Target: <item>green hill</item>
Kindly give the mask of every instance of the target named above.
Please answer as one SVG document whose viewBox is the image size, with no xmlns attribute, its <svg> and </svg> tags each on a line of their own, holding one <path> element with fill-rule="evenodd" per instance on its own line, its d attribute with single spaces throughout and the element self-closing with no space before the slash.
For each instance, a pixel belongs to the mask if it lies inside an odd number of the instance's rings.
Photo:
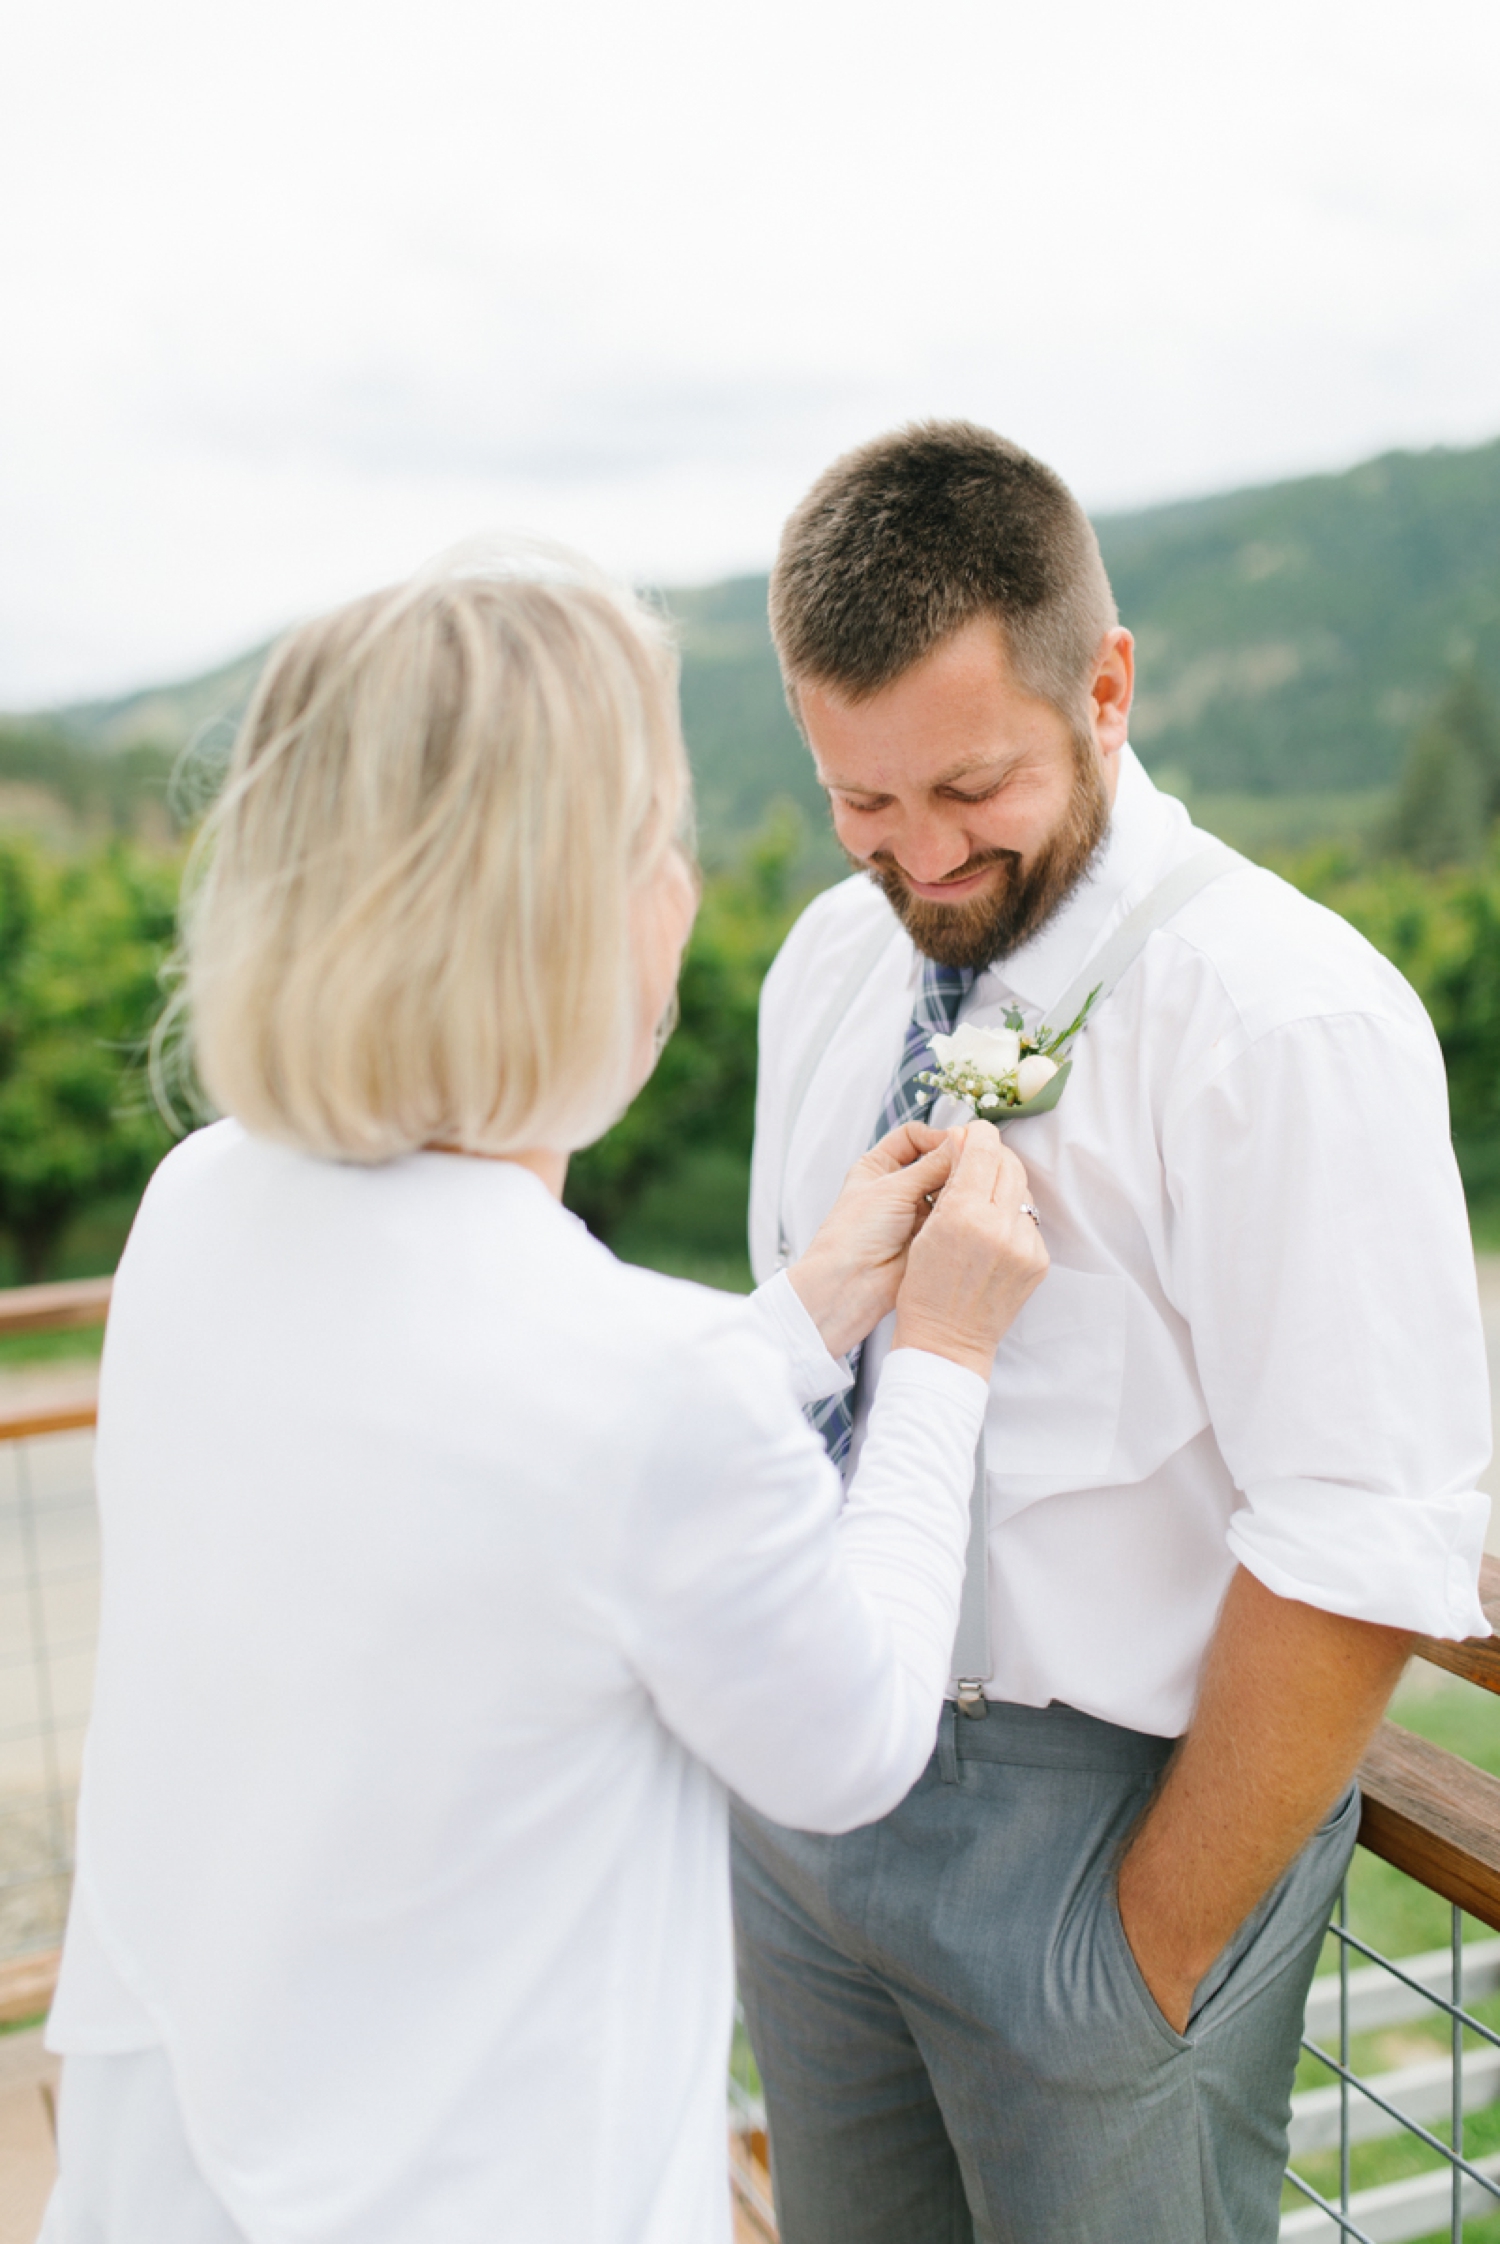
<svg viewBox="0 0 1500 2244">
<path fill-rule="evenodd" d="M 1332 825 L 1359 824 L 1396 776 L 1409 733 L 1457 662 L 1500 674 L 1500 441 L 1475 449 L 1390 454 L 1339 475 L 1321 476 L 1099 519 L 1099 533 L 1124 618 L 1140 642 L 1140 690 L 1133 736 L 1146 761 L 1201 798 L 1234 797 L 1236 834 L 1315 839 Z M 756 575 L 666 595 L 683 633 L 683 712 L 698 781 L 702 838 L 712 858 L 753 829 L 777 797 L 799 803 L 822 833 L 821 804 L 806 755 L 785 710 L 765 623 L 765 578 Z M 176 748 L 241 705 L 260 656 L 255 653 L 202 679 L 57 713 L 73 738 L 113 749 L 146 739 Z"/>
<path fill-rule="evenodd" d="M 113 751 L 144 742 L 178 751 L 206 733 L 238 720 L 268 649 L 262 645 L 212 671 L 178 683 L 144 689 L 120 698 L 74 705 L 57 711 L 54 720 L 74 735 L 105 751 Z"/>
<path fill-rule="evenodd" d="M 1138 636 L 1140 684 L 1132 739 L 1148 764 L 1188 782 L 1196 796 L 1305 797 L 1301 815 L 1274 821 L 1317 832 L 1319 799 L 1387 789 L 1396 778 L 1408 736 L 1456 663 L 1475 657 L 1483 670 L 1500 674 L 1500 442 L 1475 450 L 1390 455 L 1350 471 L 1098 520 L 1099 534 L 1123 618 Z M 705 835 L 742 830 L 762 803 L 779 791 L 813 809 L 818 803 L 807 760 L 784 709 L 764 623 L 765 579 L 749 578 L 668 597 L 684 628 L 684 710 L 700 781 Z M 1238 823 L 1255 827 L 1252 807 L 1241 806 Z"/>
<path fill-rule="evenodd" d="M 1394 780 L 1408 735 L 1455 664 L 1474 657 L 1485 670 L 1500 670 L 1500 441 L 1476 450 L 1387 455 L 1353 470 L 1099 522 L 1100 538 L 1124 618 L 1138 635 L 1142 691 L 1132 732 L 1146 760 L 1177 767 L 1200 788 L 1268 794 L 1367 788 Z"/>
</svg>

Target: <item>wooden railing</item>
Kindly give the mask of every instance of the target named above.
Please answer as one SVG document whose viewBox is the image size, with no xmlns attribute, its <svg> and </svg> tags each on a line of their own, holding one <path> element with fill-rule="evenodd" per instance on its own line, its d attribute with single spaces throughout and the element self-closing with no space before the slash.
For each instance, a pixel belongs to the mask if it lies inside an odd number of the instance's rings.
<svg viewBox="0 0 1500 2244">
<path fill-rule="evenodd" d="M 1364 1800 L 1359 1844 L 1491 1927 L 1500 1931 L 1500 1780 L 1389 1721 L 1382 1724 L 1358 1771 Z M 1454 1643 L 1422 1637 L 1416 1647 L 1417 1656 L 1489 1691 L 1500 1694 L 1500 1636 Z M 1488 1620 L 1500 1632 L 1500 1560 L 1486 1555 L 1481 1565 L 1480 1596 Z"/>
<path fill-rule="evenodd" d="M 106 1319 L 113 1280 L 102 1278 L 0 1291 L 0 1339 L 103 1326 Z M 9 1406 L 0 1398 L 0 1442 L 91 1427 L 96 1421 L 96 1397 L 91 1379 L 75 1396 Z"/>
<path fill-rule="evenodd" d="M 102 1326 L 106 1319 L 113 1281 L 108 1277 L 0 1290 L 0 1338 L 40 1334 Z"/>
</svg>

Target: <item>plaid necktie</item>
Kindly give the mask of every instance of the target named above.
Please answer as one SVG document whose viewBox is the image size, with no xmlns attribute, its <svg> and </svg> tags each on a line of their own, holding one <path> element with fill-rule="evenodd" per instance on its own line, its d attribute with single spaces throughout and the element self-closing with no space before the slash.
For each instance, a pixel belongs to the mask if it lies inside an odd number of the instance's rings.
<svg viewBox="0 0 1500 2244">
<path fill-rule="evenodd" d="M 917 1079 L 934 1064 L 928 1044 L 933 1033 L 951 1034 L 960 1008 L 976 977 L 974 969 L 945 966 L 929 959 L 923 961 L 922 981 L 901 1054 L 872 1137 L 872 1144 L 906 1121 L 920 1117 L 933 1103 L 934 1091 Z M 808 1407 L 808 1421 L 823 1439 L 834 1463 L 843 1470 L 852 1441 L 855 1384 L 842 1393 Z M 862 1346 L 850 1351 L 849 1362 L 857 1376 Z"/>
</svg>

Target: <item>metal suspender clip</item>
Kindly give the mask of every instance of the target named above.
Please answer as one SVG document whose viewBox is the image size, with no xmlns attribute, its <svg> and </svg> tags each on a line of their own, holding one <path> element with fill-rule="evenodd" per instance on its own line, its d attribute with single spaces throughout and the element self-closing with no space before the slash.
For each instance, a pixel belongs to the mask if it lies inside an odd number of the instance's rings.
<svg viewBox="0 0 1500 2244">
<path fill-rule="evenodd" d="M 983 1681 L 995 1670 L 990 1641 L 988 1589 L 989 1551 L 987 1478 L 984 1434 L 981 1428 L 976 1444 L 967 1559 L 953 1655 L 954 1692 L 960 1713 L 976 1721 L 988 1716 Z"/>
</svg>

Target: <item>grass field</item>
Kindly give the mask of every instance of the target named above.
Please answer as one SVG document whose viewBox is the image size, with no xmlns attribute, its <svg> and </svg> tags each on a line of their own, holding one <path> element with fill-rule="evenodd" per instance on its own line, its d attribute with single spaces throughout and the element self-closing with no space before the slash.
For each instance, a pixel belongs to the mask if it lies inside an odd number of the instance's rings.
<svg viewBox="0 0 1500 2244">
<path fill-rule="evenodd" d="M 53 1364 L 79 1363 L 98 1358 L 102 1348 L 103 1332 L 101 1327 L 81 1330 L 0 1338 L 0 1372 L 28 1370 Z"/>
</svg>

